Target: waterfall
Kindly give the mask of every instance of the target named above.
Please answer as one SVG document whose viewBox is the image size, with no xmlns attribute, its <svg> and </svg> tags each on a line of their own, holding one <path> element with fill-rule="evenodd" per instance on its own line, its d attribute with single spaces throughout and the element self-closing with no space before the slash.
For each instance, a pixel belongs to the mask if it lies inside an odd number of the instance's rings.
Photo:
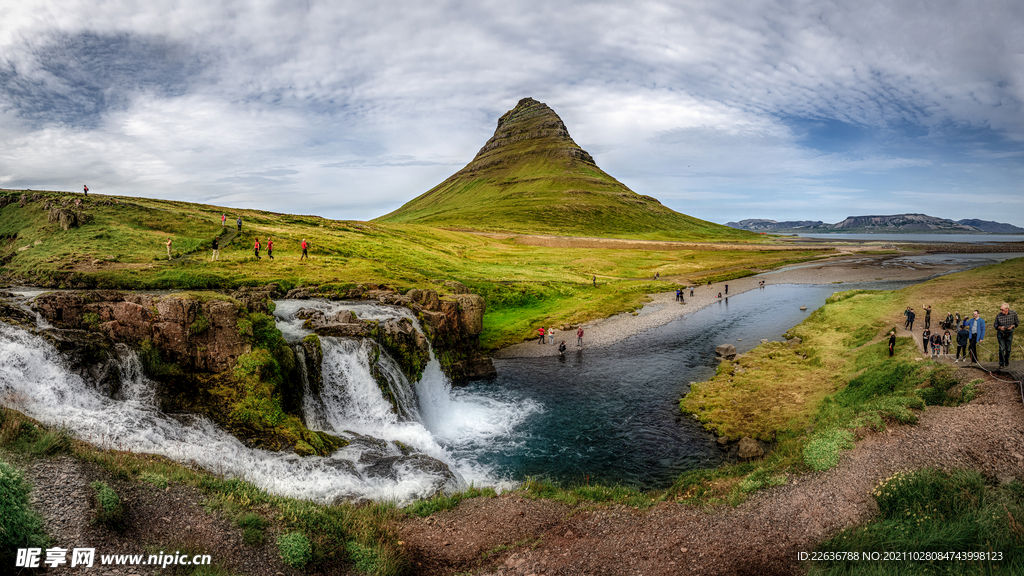
<svg viewBox="0 0 1024 576">
<path fill-rule="evenodd" d="M 5 404 L 49 425 L 62 425 L 75 435 L 100 447 L 158 454 L 183 463 L 194 463 L 214 473 L 245 479 L 273 493 L 328 503 L 340 499 L 378 499 L 402 502 L 432 494 L 440 488 L 457 489 L 462 485 L 457 475 L 454 482 L 440 470 L 407 466 L 396 460 L 403 454 L 398 446 L 386 440 L 417 437 L 415 432 L 379 440 L 366 437 L 353 437 L 351 445 L 327 457 L 304 457 L 249 448 L 204 417 L 197 416 L 171 417 L 137 399 L 121 401 L 104 397 L 65 365 L 60 353 L 46 340 L 23 329 L 0 322 L 0 399 Z M 144 379 L 131 381 L 133 361 L 122 358 L 123 379 L 133 391 L 145 388 Z M 412 445 L 442 456 L 446 454 L 443 448 L 421 437 Z M 398 462 L 384 471 L 368 463 L 364 455 L 382 456 L 375 461 Z M 398 422 L 395 427 L 415 425 Z"/>
<path fill-rule="evenodd" d="M 345 437 L 351 443 L 327 457 L 307 457 L 248 448 L 204 416 L 163 414 L 158 410 L 156 385 L 145 376 L 139 355 L 126 344 L 114 347 L 121 385 L 115 399 L 104 396 L 66 366 L 61 354 L 46 340 L 22 328 L 0 322 L 0 402 L 45 423 L 64 426 L 75 435 L 100 447 L 158 454 L 183 463 L 194 463 L 216 474 L 245 479 L 273 493 L 324 502 L 340 499 L 381 499 L 402 502 L 460 488 L 471 482 L 478 486 L 509 487 L 513 482 L 495 476 L 490 467 L 478 463 L 466 447 L 499 437 L 510 438 L 519 424 L 541 408 L 536 403 L 500 401 L 453 392 L 432 352 L 420 382 L 410 383 L 395 361 L 375 342 L 368 339 L 322 338 L 322 383 L 317 393 L 304 372 L 303 418 L 309 428 Z M 310 333 L 293 314 L 302 305 L 332 311 L 352 308 L 361 318 L 380 319 L 403 317 L 416 321 L 408 309 L 363 302 L 283 301 L 275 312 L 281 332 L 294 344 Z M 303 369 L 307 360 L 301 346 L 295 346 Z"/>
<path fill-rule="evenodd" d="M 142 363 L 138 353 L 126 344 L 118 342 L 115 346 L 117 362 L 121 384 L 120 395 L 125 401 L 132 401 L 144 405 L 155 406 L 156 392 L 155 384 L 145 376 Z"/>
</svg>

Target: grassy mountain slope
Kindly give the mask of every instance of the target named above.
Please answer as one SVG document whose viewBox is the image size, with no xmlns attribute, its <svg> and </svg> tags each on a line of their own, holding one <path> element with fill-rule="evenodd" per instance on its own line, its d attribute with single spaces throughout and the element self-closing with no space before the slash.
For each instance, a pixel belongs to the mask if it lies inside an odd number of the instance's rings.
<svg viewBox="0 0 1024 576">
<path fill-rule="evenodd" d="M 278 282 L 284 289 L 304 285 L 375 283 L 402 289 L 414 287 L 444 289 L 441 281 L 458 279 L 487 300 L 483 342 L 486 347 L 506 344 L 532 335 L 530 322 L 578 322 L 634 308 L 644 300 L 647 293 L 672 289 L 671 283 L 650 281 L 655 274 L 683 276 L 693 281 L 750 274 L 749 268 L 765 268 L 821 256 L 822 249 L 766 250 L 657 250 L 594 248 L 547 248 L 414 224 L 388 224 L 345 221 L 152 199 L 27 191 L 24 207 L 19 203 L 23 191 L 0 192 L 0 282 L 29 283 L 57 288 L 218 289 Z M 48 220 L 49 206 L 65 204 L 92 217 L 89 223 L 66 230 Z M 210 245 L 214 236 L 221 236 L 221 260 L 212 263 Z M 299 243 L 305 238 L 311 245 L 309 260 L 299 261 Z M 267 236 L 275 238 L 275 260 L 268 260 L 265 250 Z M 257 235 L 263 244 L 262 260 L 256 261 L 251 248 Z M 175 257 L 168 261 L 164 241 L 171 235 Z M 243 217 L 243 232 L 235 237 L 234 220 Z M 222 229 L 219 215 L 228 213 L 228 226 Z M 596 274 L 599 286 L 591 285 Z"/>
<path fill-rule="evenodd" d="M 402 222 L 478 230 L 565 235 L 654 239 L 756 241 L 758 236 L 681 214 L 663 206 L 655 198 L 637 194 L 599 168 L 591 156 L 573 141 L 560 118 L 547 105 L 526 97 L 500 118 L 494 135 L 467 166 L 437 186 L 391 213 L 376 219 L 382 222 Z"/>
</svg>

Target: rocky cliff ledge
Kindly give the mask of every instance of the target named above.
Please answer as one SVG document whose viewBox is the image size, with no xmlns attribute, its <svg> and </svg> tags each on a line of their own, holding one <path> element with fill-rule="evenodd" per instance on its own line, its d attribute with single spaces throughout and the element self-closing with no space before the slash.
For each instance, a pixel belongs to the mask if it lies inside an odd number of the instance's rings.
<svg viewBox="0 0 1024 576">
<path fill-rule="evenodd" d="M 334 299 L 365 299 L 408 308 L 415 314 L 432 346 L 444 372 L 456 383 L 496 376 L 491 359 L 480 352 L 479 337 L 482 330 L 485 302 L 481 296 L 469 293 L 467 286 L 455 281 L 448 281 L 443 284 L 453 294 L 441 295 L 437 290 L 412 288 L 403 293 L 382 285 L 368 284 L 340 286 L 300 287 L 289 291 L 284 298 L 293 299 L 325 298 Z M 417 379 L 427 360 L 425 344 L 411 325 L 394 320 L 378 325 L 360 320 L 349 314 L 341 313 L 329 318 L 310 310 L 306 315 L 307 327 L 322 335 L 335 336 L 372 336 L 393 354 L 413 380 Z"/>
</svg>

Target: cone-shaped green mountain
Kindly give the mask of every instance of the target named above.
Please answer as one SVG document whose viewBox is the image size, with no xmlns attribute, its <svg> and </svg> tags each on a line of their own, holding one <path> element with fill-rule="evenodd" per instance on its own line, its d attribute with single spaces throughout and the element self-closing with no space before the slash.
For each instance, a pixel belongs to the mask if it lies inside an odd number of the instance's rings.
<svg viewBox="0 0 1024 576">
<path fill-rule="evenodd" d="M 591 156 L 574 142 L 559 116 L 546 105 L 531 98 L 524 98 L 511 110 L 501 116 L 494 134 L 470 163 L 440 184 L 391 213 L 380 217 L 377 221 L 417 223 L 443 227 L 524 233 L 653 239 L 728 240 L 752 239 L 754 235 L 678 213 L 664 206 L 656 198 L 637 194 L 598 167 Z"/>
</svg>

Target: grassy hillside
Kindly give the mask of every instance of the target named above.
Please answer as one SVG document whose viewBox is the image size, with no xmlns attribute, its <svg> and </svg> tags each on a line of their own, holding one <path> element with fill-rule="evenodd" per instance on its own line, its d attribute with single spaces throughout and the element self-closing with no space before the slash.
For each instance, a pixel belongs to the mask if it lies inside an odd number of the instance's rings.
<svg viewBox="0 0 1024 576">
<path fill-rule="evenodd" d="M 647 293 L 672 289 L 666 282 L 651 282 L 655 273 L 687 277 L 695 282 L 707 277 L 733 277 L 748 274 L 750 268 L 764 268 L 823 255 L 823 250 L 741 251 L 640 250 L 538 247 L 419 225 L 334 221 L 314 216 L 299 216 L 160 200 L 61 193 L 28 192 L 25 207 L 15 201 L 0 209 L 0 279 L 67 288 L 214 289 L 279 282 L 284 289 L 304 285 L 378 283 L 402 289 L 414 287 L 443 289 L 443 280 L 459 280 L 486 297 L 488 309 L 483 337 L 485 346 L 499 346 L 531 336 L 531 323 L 578 322 L 634 308 L 643 302 Z M 74 200 L 85 200 L 81 208 L 93 221 L 66 231 L 48 220 L 47 204 L 74 206 Z M 215 235 L 222 237 L 221 260 L 211 263 L 210 243 Z M 305 238 L 311 245 L 309 260 L 299 261 L 299 243 Z M 251 248 L 257 235 L 264 246 L 261 262 L 255 260 Z M 275 260 L 269 260 L 264 249 L 268 235 L 275 239 Z M 175 258 L 168 261 L 164 242 L 171 235 Z M 243 232 L 234 238 L 234 221 L 239 214 L 243 219 Z M 227 211 L 228 227 L 220 226 L 220 215 Z M 17 200 L 23 192 L 0 192 Z M 592 276 L 598 276 L 598 287 L 592 287 Z"/>
<path fill-rule="evenodd" d="M 501 117 L 494 135 L 467 166 L 434 188 L 376 221 L 415 223 L 474 230 L 646 239 L 760 241 L 758 235 L 705 221 L 676 212 L 662 205 L 653 197 L 637 194 L 598 167 L 591 156 L 574 142 L 559 117 L 548 106 L 527 97 Z"/>
</svg>

